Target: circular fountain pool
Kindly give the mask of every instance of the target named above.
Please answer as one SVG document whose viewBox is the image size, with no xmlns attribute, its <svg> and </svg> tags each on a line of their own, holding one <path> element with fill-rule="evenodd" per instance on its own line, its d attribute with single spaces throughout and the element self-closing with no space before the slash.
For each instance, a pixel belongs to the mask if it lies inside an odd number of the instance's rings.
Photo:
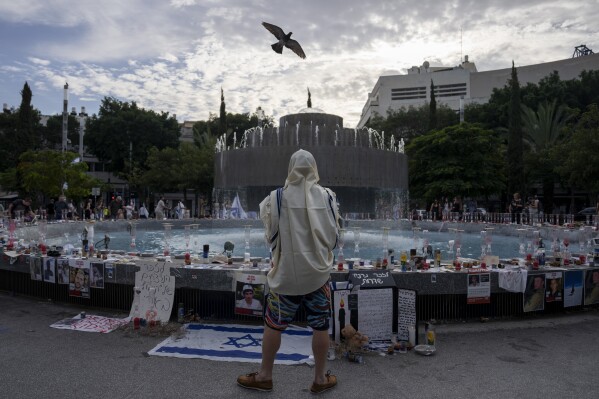
<svg viewBox="0 0 599 399">
<path fill-rule="evenodd" d="M 491 254 L 504 258 L 522 257 L 526 253 L 533 253 L 535 238 L 542 238 L 547 252 L 557 242 L 563 244 L 567 239 L 571 244 L 569 249 L 573 252 L 583 251 L 578 243 L 582 243 L 585 250 L 592 234 L 591 230 L 567 230 L 553 226 L 532 228 L 524 226 L 457 223 L 421 222 L 415 225 L 407 220 L 397 222 L 377 221 L 351 222 L 350 226 L 344 229 L 343 252 L 345 258 L 359 258 L 373 260 L 384 255 L 383 227 L 388 228 L 388 249 L 393 249 L 397 260 L 401 251 L 408 251 L 413 248 L 421 249 L 429 244 L 433 250 L 440 249 L 444 260 L 455 257 L 458 244 L 460 244 L 460 257 L 480 258 L 485 237 L 481 232 L 491 228 L 485 251 L 489 254 L 488 244 L 490 239 Z M 105 234 L 111 238 L 107 249 L 161 254 L 165 246 L 165 224 L 171 224 L 169 247 L 172 254 L 182 254 L 188 250 L 193 254 L 201 253 L 204 245 L 209 245 L 210 252 L 219 253 L 224 252 L 224 244 L 228 241 L 234 244 L 233 256 L 243 256 L 246 251 L 253 257 L 269 257 L 269 247 L 264 240 L 264 230 L 259 220 L 207 220 L 195 221 L 187 220 L 162 222 L 148 220 L 135 222 L 135 247 L 131 248 L 132 235 L 127 221 L 94 223 L 96 249 L 104 249 L 103 240 Z M 61 246 L 68 242 L 76 247 L 81 247 L 81 234 L 87 223 L 77 223 L 49 224 L 47 244 Z M 36 227 L 32 225 L 25 239 L 37 240 Z M 245 248 L 246 226 L 250 226 L 249 251 Z M 359 232 L 358 252 L 355 252 L 357 227 Z M 338 257 L 339 247 L 334 252 Z M 20 232 L 21 239 L 26 234 Z M 453 240 L 453 249 L 449 246 Z"/>
</svg>

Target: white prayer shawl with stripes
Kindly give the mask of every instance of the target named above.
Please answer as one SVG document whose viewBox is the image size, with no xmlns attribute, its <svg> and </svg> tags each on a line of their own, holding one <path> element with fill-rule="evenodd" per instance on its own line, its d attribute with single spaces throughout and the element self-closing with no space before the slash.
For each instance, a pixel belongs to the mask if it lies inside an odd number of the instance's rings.
<svg viewBox="0 0 599 399">
<path fill-rule="evenodd" d="M 331 190 L 321 187 L 318 183 L 319 177 L 315 160 L 309 152 L 300 149 L 291 156 L 285 187 L 273 191 L 260 203 L 260 216 L 265 226 L 266 239 L 271 244 L 273 267 L 268 274 L 268 285 L 273 292 L 289 295 L 300 295 L 312 292 L 324 285 L 329 278 L 333 260 L 333 250 L 337 243 L 339 224 L 338 207 L 335 194 Z"/>
</svg>

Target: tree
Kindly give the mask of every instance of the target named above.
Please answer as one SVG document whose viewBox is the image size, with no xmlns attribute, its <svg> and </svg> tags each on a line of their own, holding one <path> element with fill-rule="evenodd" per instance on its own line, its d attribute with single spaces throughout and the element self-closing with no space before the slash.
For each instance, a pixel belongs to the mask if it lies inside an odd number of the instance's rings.
<svg viewBox="0 0 599 399">
<path fill-rule="evenodd" d="M 591 104 L 581 116 L 576 125 L 567 129 L 568 140 L 563 141 L 561 145 L 554 147 L 554 157 L 562 160 L 561 165 L 556 168 L 559 174 L 572 186 L 587 190 L 590 193 L 596 194 L 599 193 L 599 161 L 598 153 L 599 155 L 599 106 L 596 104 Z"/>
<path fill-rule="evenodd" d="M 594 70 L 590 71 L 582 71 L 580 74 L 578 79 L 569 80 L 564 82 L 565 89 L 564 98 L 564 102 L 568 107 L 580 110 L 581 112 L 587 109 L 590 104 L 599 104 L 599 70 Z"/>
<path fill-rule="evenodd" d="M 54 115 L 49 117 L 43 130 L 42 138 L 45 146 L 51 148 L 61 149 L 62 143 L 62 131 L 63 115 Z M 68 116 L 68 126 L 67 137 L 71 142 L 72 144 L 79 145 L 79 140 L 80 124 L 76 117 L 70 114 Z"/>
<path fill-rule="evenodd" d="M 180 128 L 176 119 L 167 113 L 158 113 L 138 107 L 135 102 L 129 103 L 106 97 L 103 100 L 99 110 L 98 116 L 94 115 L 88 121 L 85 139 L 87 149 L 101 161 L 107 162 L 111 171 L 126 177 L 132 170 L 127 166 L 138 165 L 144 170 L 150 148 L 164 149 L 168 147 L 175 148 L 179 145 Z M 130 157 L 132 164 L 127 163 Z"/>
<path fill-rule="evenodd" d="M 430 108 L 425 104 L 419 107 L 402 108 L 395 111 L 389 109 L 385 118 L 377 114 L 372 117 L 368 127 L 372 128 L 380 132 L 384 131 L 386 137 L 390 138 L 392 134 L 397 138 L 403 138 L 407 143 L 411 139 L 426 133 L 429 129 Z M 454 111 L 445 105 L 440 105 L 436 110 L 436 118 L 437 128 L 443 128 L 458 123 L 458 117 Z"/>
<path fill-rule="evenodd" d="M 78 153 L 50 150 L 28 151 L 21 155 L 19 164 L 16 170 L 22 180 L 23 194 L 35 195 L 44 198 L 56 197 L 64 192 L 67 197 L 77 200 L 83 199 L 91 194 L 91 188 L 100 184 L 100 182 L 86 173 L 88 168 L 86 163 L 74 161 L 78 157 Z"/>
<path fill-rule="evenodd" d="M 436 115 L 437 105 L 435 97 L 433 80 L 431 78 L 430 93 L 429 115 L 429 130 L 433 130 L 436 129 L 437 123 L 437 119 Z"/>
<path fill-rule="evenodd" d="M 500 141 L 492 131 L 484 129 L 477 125 L 463 123 L 427 133 L 411 140 L 406 147 L 406 151 L 409 157 L 410 181 L 410 197 L 430 201 L 438 197 L 460 195 L 473 197 L 486 196 L 502 192 L 505 188 L 502 157 L 504 151 Z"/>
<path fill-rule="evenodd" d="M 509 128 L 507 163 L 508 174 L 509 178 L 508 185 L 508 193 L 518 192 L 523 193 L 524 187 L 523 150 L 523 139 L 520 92 L 520 86 L 518 80 L 517 71 L 513 62 L 512 69 L 511 78 L 509 82 L 511 91 L 510 94 L 509 120 L 508 128 Z"/>
<path fill-rule="evenodd" d="M 308 97 L 307 104 L 307 108 L 312 108 L 311 94 L 309 88 L 307 89 L 308 91 Z"/>
<path fill-rule="evenodd" d="M 18 112 L 18 119 L 17 128 L 18 132 L 17 145 L 17 152 L 20 154 L 26 151 L 36 149 L 40 147 L 40 140 L 37 134 L 37 128 L 36 124 L 39 120 L 39 115 L 36 113 L 31 104 L 32 96 L 32 92 L 27 82 L 26 81 L 21 92 L 22 100 Z"/>
<path fill-rule="evenodd" d="M 220 109 L 219 126 L 220 134 L 228 133 L 227 115 L 223 89 L 221 88 L 221 100 Z"/>
<path fill-rule="evenodd" d="M 15 159 L 16 152 L 17 122 L 17 112 L 4 112 L 0 114 L 0 171 L 4 171 L 16 165 L 17 156 Z"/>
<path fill-rule="evenodd" d="M 208 144 L 201 148 L 191 143 L 182 143 L 179 148 L 167 148 L 160 150 L 152 148 L 148 156 L 147 164 L 148 168 L 142 178 L 145 185 L 158 192 L 167 192 L 182 191 L 186 197 L 188 188 L 203 193 L 208 197 L 212 190 L 214 171 L 214 150 L 215 138 L 210 138 Z"/>
<path fill-rule="evenodd" d="M 525 157 L 525 163 L 528 174 L 533 182 L 537 181 L 542 183 L 543 191 L 543 199 L 544 209 L 552 209 L 553 203 L 555 180 L 555 169 L 557 160 L 551 158 L 551 150 L 559 141 L 564 127 L 572 115 L 565 113 L 565 107 L 561 106 L 557 107 L 557 100 L 555 99 L 550 103 L 546 101 L 540 104 L 537 112 L 522 104 L 523 130 L 524 134 L 523 139 L 530 146 L 531 154 Z"/>
<path fill-rule="evenodd" d="M 40 113 L 31 105 L 32 91 L 26 81 L 21 92 L 22 99 L 19 109 L 15 112 L 7 113 L 3 113 L 0 119 L 0 139 L 2 144 L 0 146 L 0 170 L 16 166 L 18 162 L 20 155 L 27 151 L 37 149 L 41 147 L 41 136 Z"/>
</svg>

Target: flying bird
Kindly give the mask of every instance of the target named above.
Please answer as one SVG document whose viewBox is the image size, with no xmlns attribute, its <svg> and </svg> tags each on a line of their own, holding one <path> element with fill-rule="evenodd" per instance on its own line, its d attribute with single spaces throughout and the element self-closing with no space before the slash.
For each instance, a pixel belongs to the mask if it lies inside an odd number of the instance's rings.
<svg viewBox="0 0 599 399">
<path fill-rule="evenodd" d="M 296 40 L 291 39 L 292 32 L 285 34 L 283 30 L 279 27 L 275 25 L 264 22 L 261 24 L 279 40 L 277 43 L 271 45 L 272 49 L 276 52 L 282 55 L 283 47 L 287 47 L 300 57 L 305 60 L 306 56 L 300 45 Z"/>
</svg>

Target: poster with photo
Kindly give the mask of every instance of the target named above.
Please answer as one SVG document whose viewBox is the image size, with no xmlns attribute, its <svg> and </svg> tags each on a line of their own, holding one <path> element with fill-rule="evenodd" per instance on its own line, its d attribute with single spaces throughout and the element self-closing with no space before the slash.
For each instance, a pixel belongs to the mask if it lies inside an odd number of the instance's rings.
<svg viewBox="0 0 599 399">
<path fill-rule="evenodd" d="M 104 276 L 106 281 L 108 282 L 112 282 L 116 281 L 116 273 L 114 264 L 106 262 L 105 264 L 104 262 Z"/>
<path fill-rule="evenodd" d="M 547 303 L 554 302 L 563 302 L 563 281 L 562 272 L 552 272 L 550 273 L 546 273 L 545 278 L 545 300 Z"/>
<path fill-rule="evenodd" d="M 104 263 L 100 262 L 93 262 L 90 264 L 91 272 L 90 270 L 91 278 L 91 282 L 90 287 L 95 288 L 104 289 L 104 274 L 105 270 L 104 267 Z"/>
<path fill-rule="evenodd" d="M 57 283 L 60 284 L 69 284 L 70 281 L 69 276 L 70 271 L 69 260 L 64 258 L 58 258 L 56 261 L 56 265 Z"/>
<path fill-rule="evenodd" d="M 32 280 L 38 281 L 42 281 L 42 258 L 40 257 L 35 256 L 31 255 L 29 258 L 30 273 L 31 279 Z"/>
<path fill-rule="evenodd" d="M 523 308 L 524 312 L 528 312 L 544 310 L 545 284 L 545 274 L 528 274 L 527 279 L 526 288 L 524 293 Z"/>
<path fill-rule="evenodd" d="M 584 289 L 584 271 L 580 270 L 573 271 L 569 271 L 565 272 L 563 294 L 564 292 L 563 299 L 564 307 L 580 306 L 582 304 Z"/>
<path fill-rule="evenodd" d="M 44 282 L 53 283 L 57 282 L 56 281 L 56 262 L 55 258 L 51 257 L 44 257 L 43 260 L 43 278 Z"/>
<path fill-rule="evenodd" d="M 490 291 L 491 293 L 490 284 L 490 273 L 468 272 L 467 291 L 467 304 L 490 304 Z"/>
<path fill-rule="evenodd" d="M 89 298 L 90 296 L 90 274 L 89 263 L 90 262 L 78 259 L 70 259 L 69 262 L 70 269 L 69 278 L 69 295 L 74 297 Z"/>
<path fill-rule="evenodd" d="M 352 292 L 347 289 L 340 289 L 332 292 L 332 306 L 333 304 L 332 324 L 334 337 L 334 341 L 338 343 L 342 341 L 343 337 L 341 331 L 346 325 L 351 323 L 352 310 L 349 309 L 349 296 Z M 358 325 L 353 327 L 357 329 Z"/>
<path fill-rule="evenodd" d="M 235 286 L 235 314 L 262 317 L 266 298 L 266 276 L 246 273 L 241 273 L 236 273 Z"/>
<path fill-rule="evenodd" d="M 586 270 L 585 279 L 585 294 L 584 305 L 590 305 L 599 303 L 599 268 L 592 269 Z"/>
</svg>

